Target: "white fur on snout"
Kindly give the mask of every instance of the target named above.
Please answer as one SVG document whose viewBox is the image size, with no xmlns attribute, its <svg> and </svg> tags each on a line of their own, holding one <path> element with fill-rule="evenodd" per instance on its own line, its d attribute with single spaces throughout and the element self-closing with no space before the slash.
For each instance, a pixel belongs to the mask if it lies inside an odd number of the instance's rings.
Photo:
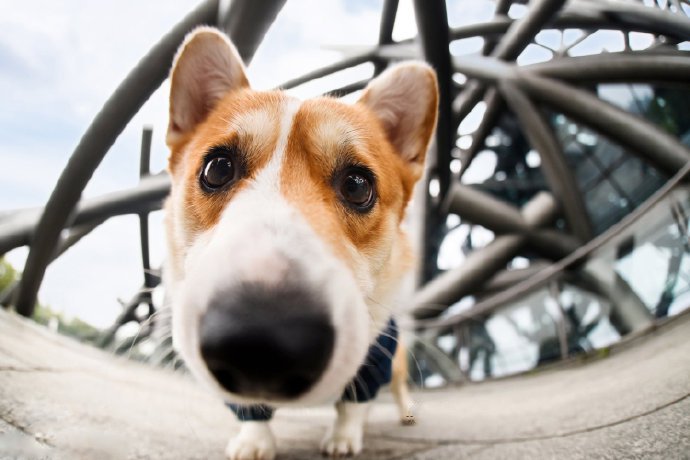
<svg viewBox="0 0 690 460">
<path fill-rule="evenodd" d="M 235 256 L 239 260 L 245 261 L 245 265 L 242 268 L 242 282 L 249 282 L 260 283 L 268 287 L 277 285 L 287 277 L 290 266 L 288 260 L 284 256 L 275 253 L 270 243 L 267 239 L 262 241 L 252 241 L 252 245 L 248 245 L 238 248 Z"/>
<path fill-rule="evenodd" d="M 285 104 L 280 130 L 279 142 L 271 160 L 242 191 L 236 194 L 226 207 L 217 225 L 200 235 L 188 250 L 184 268 L 184 276 L 173 302 L 173 333 L 175 344 L 190 370 L 197 378 L 222 394 L 226 400 L 242 404 L 248 404 L 260 402 L 277 405 L 313 403 L 336 399 L 364 360 L 372 334 L 366 302 L 354 276 L 347 267 L 318 236 L 298 209 L 285 200 L 280 190 L 280 175 L 285 149 L 293 118 L 299 107 L 298 101 L 290 100 Z M 277 404 L 273 401 L 257 401 L 228 393 L 219 386 L 206 367 L 200 355 L 199 328 L 200 319 L 213 296 L 243 282 L 263 283 L 268 288 L 285 279 L 319 295 L 324 301 L 323 310 L 331 319 L 335 332 L 335 341 L 332 356 L 322 376 L 304 396 L 294 400 Z"/>
</svg>

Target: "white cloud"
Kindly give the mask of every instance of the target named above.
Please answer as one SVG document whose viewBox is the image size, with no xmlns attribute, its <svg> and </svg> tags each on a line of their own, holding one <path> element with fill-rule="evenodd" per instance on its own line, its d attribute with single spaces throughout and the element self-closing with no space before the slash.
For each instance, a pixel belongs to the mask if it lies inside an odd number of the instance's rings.
<svg viewBox="0 0 690 460">
<path fill-rule="evenodd" d="M 337 61 L 342 58 L 342 53 L 335 50 L 345 45 L 354 49 L 373 46 L 377 43 L 381 1 L 376 1 L 363 5 L 355 11 L 346 8 L 344 2 L 324 2 L 320 0 L 297 0 L 287 2 L 258 50 L 249 70 L 250 81 L 257 89 L 269 89 L 309 71 Z M 363 77 L 359 74 L 353 79 L 343 78 L 342 85 Z"/>
<path fill-rule="evenodd" d="M 489 21 L 494 17 L 495 7 L 495 2 L 490 0 L 475 0 L 471 1 L 463 0 L 451 0 L 447 2 L 447 12 L 449 25 L 452 27 L 457 27 L 470 24 Z"/>
<path fill-rule="evenodd" d="M 133 0 L 101 2 L 74 0 L 66 3 L 47 0 L 37 0 L 25 3 L 4 1 L 0 23 L 0 42 L 12 49 L 30 69 L 33 76 L 44 84 L 15 86 L 25 96 L 33 92 L 34 97 L 28 97 L 29 102 L 63 102 L 62 114 L 90 120 L 105 100 L 141 57 L 178 21 L 197 3 L 189 0 L 137 2 Z"/>
</svg>

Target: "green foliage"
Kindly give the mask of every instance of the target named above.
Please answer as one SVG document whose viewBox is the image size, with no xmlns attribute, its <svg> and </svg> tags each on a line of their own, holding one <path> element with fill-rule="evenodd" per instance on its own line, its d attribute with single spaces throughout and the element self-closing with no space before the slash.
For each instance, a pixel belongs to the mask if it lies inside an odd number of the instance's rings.
<svg viewBox="0 0 690 460">
<path fill-rule="evenodd" d="M 50 307 L 38 304 L 33 314 L 32 319 L 38 323 L 51 328 L 56 328 L 57 332 L 75 338 L 80 341 L 85 342 L 95 342 L 99 335 L 100 331 L 91 325 L 77 318 L 67 319 L 60 313 L 53 311 Z"/>
<path fill-rule="evenodd" d="M 33 314 L 32 319 L 38 323 L 51 328 L 56 328 L 59 333 L 73 337 L 81 341 L 94 342 L 99 333 L 99 330 L 85 322 L 77 318 L 67 320 L 62 314 L 54 311 L 48 306 L 37 304 Z M 8 262 L 4 258 L 0 258 L 0 293 L 9 288 L 20 276 L 19 272 Z"/>
<path fill-rule="evenodd" d="M 4 291 L 11 286 L 12 283 L 17 280 L 18 276 L 17 272 L 5 259 L 0 257 L 0 293 Z"/>
</svg>

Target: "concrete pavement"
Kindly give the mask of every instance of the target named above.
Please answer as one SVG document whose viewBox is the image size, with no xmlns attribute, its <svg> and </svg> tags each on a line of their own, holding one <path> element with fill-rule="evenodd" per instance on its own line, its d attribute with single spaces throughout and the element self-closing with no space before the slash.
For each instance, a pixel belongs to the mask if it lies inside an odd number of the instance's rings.
<svg viewBox="0 0 690 460">
<path fill-rule="evenodd" d="M 370 414 L 362 459 L 541 459 L 635 459 L 639 458 L 690 459 L 690 315 L 684 315 L 650 334 L 616 347 L 605 357 L 587 359 L 543 371 L 497 381 L 414 393 L 420 421 L 413 427 L 400 426 L 390 395 L 384 393 Z M 237 430 L 237 423 L 225 407 L 186 376 L 155 369 L 114 356 L 58 336 L 12 314 L 0 310 L 0 458 L 220 459 L 228 438 Z M 278 440 L 279 460 L 319 459 L 318 444 L 335 415 L 332 407 L 278 410 L 273 425 Z"/>
</svg>

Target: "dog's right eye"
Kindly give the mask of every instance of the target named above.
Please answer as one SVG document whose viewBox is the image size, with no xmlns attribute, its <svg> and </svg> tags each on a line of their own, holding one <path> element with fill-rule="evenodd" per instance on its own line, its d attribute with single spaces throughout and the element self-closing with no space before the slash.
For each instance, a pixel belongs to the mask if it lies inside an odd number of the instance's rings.
<svg viewBox="0 0 690 460">
<path fill-rule="evenodd" d="M 345 170 L 336 180 L 336 186 L 341 199 L 348 206 L 358 212 L 363 213 L 367 212 L 371 210 L 376 200 L 376 196 L 373 175 L 366 168 L 352 167 Z"/>
<path fill-rule="evenodd" d="M 200 177 L 200 182 L 203 188 L 208 191 L 215 191 L 223 187 L 234 180 L 236 175 L 237 169 L 230 155 L 224 153 L 207 155 Z"/>
</svg>

